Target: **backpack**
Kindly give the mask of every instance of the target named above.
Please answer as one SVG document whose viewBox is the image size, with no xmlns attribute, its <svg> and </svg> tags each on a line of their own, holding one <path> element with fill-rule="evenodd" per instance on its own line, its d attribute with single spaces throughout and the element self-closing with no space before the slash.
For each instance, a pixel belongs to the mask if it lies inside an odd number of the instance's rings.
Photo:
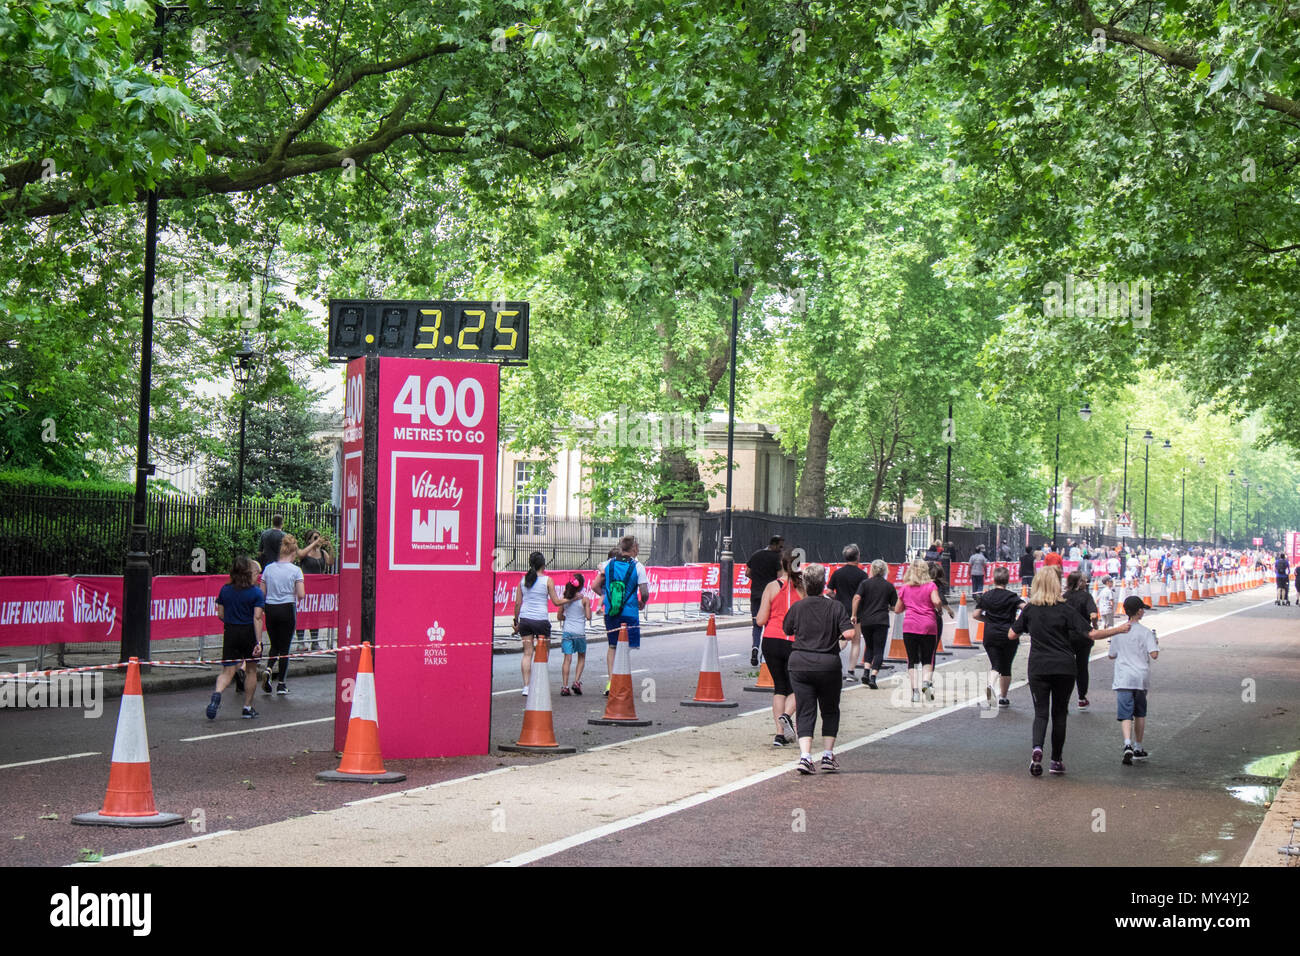
<svg viewBox="0 0 1300 956">
<path fill-rule="evenodd" d="M 635 590 L 637 575 L 636 561 L 628 561 L 628 572 L 623 580 L 615 580 L 612 573 L 614 564 L 623 563 L 624 559 L 620 558 L 609 561 L 605 587 L 606 601 L 606 612 L 609 616 L 616 617 L 621 616 Z"/>
</svg>

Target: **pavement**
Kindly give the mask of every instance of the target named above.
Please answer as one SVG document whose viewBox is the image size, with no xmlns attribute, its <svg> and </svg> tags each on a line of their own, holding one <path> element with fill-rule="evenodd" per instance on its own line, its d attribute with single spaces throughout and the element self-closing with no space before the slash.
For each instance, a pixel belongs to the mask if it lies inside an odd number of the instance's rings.
<svg viewBox="0 0 1300 956">
<path fill-rule="evenodd" d="M 1010 713 L 982 708 L 986 660 L 980 652 L 959 652 L 939 667 L 940 701 L 917 706 L 887 678 L 878 692 L 854 685 L 843 694 L 842 773 L 803 778 L 793 773 L 794 748 L 773 749 L 770 710 L 762 696 L 736 692 L 747 674 L 747 632 L 720 633 L 725 688 L 741 705 L 735 712 L 682 709 L 699 656 L 698 632 L 646 643 L 632 661 L 657 681 L 658 699 L 636 705 L 656 726 L 637 730 L 585 727 L 585 717 L 604 708 L 599 695 L 555 699 L 557 738 L 583 750 L 570 758 L 487 756 L 398 762 L 412 779 L 394 788 L 361 785 L 319 786 L 309 776 L 333 763 L 327 746 L 289 754 L 288 739 L 299 732 L 327 737 L 328 721 L 248 737 L 232 718 L 184 745 L 210 754 L 223 780 L 190 791 L 181 777 L 196 770 L 180 743 L 162 745 L 153 765 L 162 808 L 206 807 L 204 832 L 158 831 L 148 834 L 79 830 L 77 838 L 106 849 L 104 865 L 247 865 L 252 845 L 258 862 L 313 865 L 854 864 L 994 865 L 1238 865 L 1265 816 L 1266 808 L 1232 793 L 1255 759 L 1294 750 L 1300 698 L 1295 609 L 1275 608 L 1263 589 L 1151 614 L 1164 652 L 1155 667 L 1145 765 L 1121 766 L 1109 664 L 1103 656 L 1093 662 L 1093 709 L 1070 715 L 1065 777 L 1033 779 L 1027 773 L 1031 713 L 1024 678 L 1025 652 L 1018 655 Z M 502 660 L 494 705 L 493 743 L 514 736 L 522 711 L 517 672 Z M 72 855 L 59 823 L 23 824 L 46 835 L 41 852 L 3 854 L 16 863 Z M 179 717 L 149 701 L 151 725 Z M 42 778 L 71 762 L 30 768 Z M 49 789 L 47 781 L 24 795 L 28 803 Z M 102 779 L 78 788 L 102 796 Z"/>
</svg>

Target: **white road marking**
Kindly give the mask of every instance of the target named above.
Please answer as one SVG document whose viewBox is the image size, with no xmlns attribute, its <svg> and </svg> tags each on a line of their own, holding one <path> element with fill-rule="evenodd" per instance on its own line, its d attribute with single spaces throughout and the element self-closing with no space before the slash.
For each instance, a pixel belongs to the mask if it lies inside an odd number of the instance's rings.
<svg viewBox="0 0 1300 956">
<path fill-rule="evenodd" d="M 523 688 L 512 689 L 493 692 L 492 696 L 499 696 L 509 694 L 522 695 Z"/>
<path fill-rule="evenodd" d="M 720 656 L 719 660 L 728 659 L 742 656 L 739 654 L 729 654 Z"/>
<path fill-rule="evenodd" d="M 664 806 L 651 809 L 624 819 L 591 829 L 489 865 L 496 867 L 512 867 L 525 865 L 604 837 L 693 807 L 793 772 L 792 766 L 788 765 L 756 773 L 733 783 L 722 785 Z M 846 752 L 895 735 L 929 721 L 970 708 L 972 701 L 964 701 L 917 717 L 903 723 L 838 746 L 837 753 Z M 1169 629 L 1166 635 L 1210 623 L 1270 603 L 1264 600 L 1256 605 L 1241 608 L 1207 620 Z M 1026 686 L 1026 682 L 1016 682 L 1013 687 Z M 960 662 L 956 659 L 937 666 Z M 768 711 L 760 710 L 749 713 L 762 713 Z"/>
<path fill-rule="evenodd" d="M 616 742 L 604 745 L 588 748 L 586 752 L 593 752 L 612 748 L 681 732 L 697 730 L 698 726 L 685 726 L 670 730 L 644 736 Z"/>
<path fill-rule="evenodd" d="M 490 771 L 451 779 L 432 784 L 406 790 L 386 793 L 377 796 L 348 802 L 343 806 L 353 806 L 382 801 L 399 797 L 412 795 L 439 788 L 521 769 L 523 765 L 511 765 Z"/>
<path fill-rule="evenodd" d="M 320 723 L 334 721 L 334 716 L 322 718 L 254 727 L 243 730 L 204 735 L 180 739 L 180 742 L 192 742 L 238 735 Z"/>
<path fill-rule="evenodd" d="M 235 830 L 223 830 L 195 836 L 188 839 L 179 840 L 106 856 L 99 861 L 69 864 L 72 867 L 96 866 L 102 863 L 118 860 L 173 847 L 186 846 L 198 842 L 235 833 Z"/>
<path fill-rule="evenodd" d="M 42 763 L 73 759 L 84 757 L 102 755 L 101 751 L 81 753 L 40 759 L 0 765 L 0 770 L 33 765 Z"/>
</svg>

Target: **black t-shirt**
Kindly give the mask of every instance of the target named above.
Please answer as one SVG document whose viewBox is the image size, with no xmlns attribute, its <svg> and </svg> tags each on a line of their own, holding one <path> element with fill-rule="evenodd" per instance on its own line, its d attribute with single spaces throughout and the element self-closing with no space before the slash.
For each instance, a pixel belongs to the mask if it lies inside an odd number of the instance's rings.
<svg viewBox="0 0 1300 956">
<path fill-rule="evenodd" d="M 777 579 L 781 564 L 780 552 L 765 548 L 754 553 L 747 561 L 747 575 L 751 583 L 751 605 L 756 609 L 761 603 L 762 592 L 768 584 Z"/>
<path fill-rule="evenodd" d="M 983 592 L 977 596 L 975 604 L 981 611 L 985 625 L 984 632 L 984 641 L 1008 641 L 1007 633 L 1015 621 L 1017 610 L 1022 602 L 1020 596 L 1005 588 L 998 587 Z"/>
<path fill-rule="evenodd" d="M 856 592 L 859 597 L 858 620 L 865 627 L 890 625 L 890 612 L 899 599 L 894 585 L 883 576 L 872 576 L 861 582 Z"/>
<path fill-rule="evenodd" d="M 852 630 L 852 623 L 839 602 L 820 596 L 811 596 L 795 603 L 787 612 L 782 625 L 784 633 L 796 637 L 788 662 L 789 670 L 820 671 L 840 671 L 839 642 L 844 632 Z"/>
<path fill-rule="evenodd" d="M 280 547 L 285 532 L 281 529 L 271 528 L 264 531 L 259 540 L 259 560 L 264 568 L 279 560 Z"/>
<path fill-rule="evenodd" d="M 1088 627 L 1091 628 L 1092 615 L 1098 614 L 1098 609 L 1094 600 L 1089 592 L 1083 589 L 1066 592 L 1064 597 L 1066 603 L 1075 609 L 1088 623 Z M 1077 650 L 1086 647 L 1091 647 L 1093 642 L 1086 640 L 1074 642 Z"/>
<path fill-rule="evenodd" d="M 1070 605 L 1063 602 L 1053 605 L 1027 605 L 1011 628 L 1018 634 L 1029 633 L 1031 640 L 1028 667 L 1029 676 L 1076 675 L 1077 667 L 1074 649 L 1077 643 L 1088 640 L 1089 627 L 1085 619 Z"/>
<path fill-rule="evenodd" d="M 321 556 L 305 555 L 299 563 L 304 574 L 317 574 L 324 573 L 327 565 L 323 556 L 327 553 L 322 551 Z"/>
<path fill-rule="evenodd" d="M 828 583 L 829 589 L 834 590 L 836 599 L 842 604 L 847 616 L 852 617 L 852 600 L 862 582 L 868 577 L 867 572 L 856 566 L 847 564 L 833 571 Z"/>
<path fill-rule="evenodd" d="M 1020 574 L 1021 578 L 1031 578 L 1034 574 L 1034 558 L 1032 553 L 1020 556 Z"/>
<path fill-rule="evenodd" d="M 1289 572 L 1289 565 L 1286 556 L 1279 556 L 1275 562 L 1275 572 L 1279 579 L 1287 577 Z"/>
</svg>

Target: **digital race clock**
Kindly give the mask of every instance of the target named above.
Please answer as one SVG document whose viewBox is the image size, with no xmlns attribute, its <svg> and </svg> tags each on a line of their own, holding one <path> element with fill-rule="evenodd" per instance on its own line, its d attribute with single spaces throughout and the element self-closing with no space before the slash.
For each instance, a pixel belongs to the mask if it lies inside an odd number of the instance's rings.
<svg viewBox="0 0 1300 956">
<path fill-rule="evenodd" d="M 331 300 L 329 306 L 329 358 L 335 362 L 370 355 L 523 364 L 528 358 L 528 302 L 388 300 Z"/>
</svg>

